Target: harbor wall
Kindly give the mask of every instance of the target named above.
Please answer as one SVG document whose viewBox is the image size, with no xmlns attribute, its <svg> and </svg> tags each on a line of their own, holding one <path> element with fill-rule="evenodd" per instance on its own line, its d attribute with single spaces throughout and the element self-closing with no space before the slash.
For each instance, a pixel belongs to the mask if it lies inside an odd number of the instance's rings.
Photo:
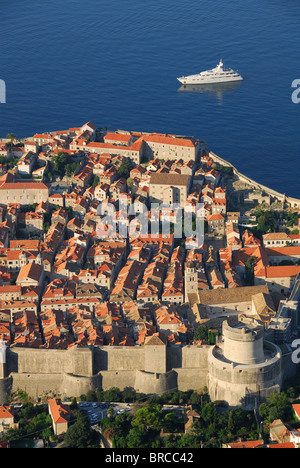
<svg viewBox="0 0 300 468">
<path fill-rule="evenodd" d="M 281 202 L 289 205 L 293 208 L 300 208 L 300 199 L 290 197 L 255 181 L 247 176 L 238 171 L 238 170 L 234 165 L 217 155 L 211 151 L 207 152 L 211 158 L 215 161 L 222 165 L 227 167 L 231 167 L 235 176 L 242 182 L 246 183 L 253 189 L 257 189 L 262 191 L 268 194 L 272 197 Z"/>
</svg>

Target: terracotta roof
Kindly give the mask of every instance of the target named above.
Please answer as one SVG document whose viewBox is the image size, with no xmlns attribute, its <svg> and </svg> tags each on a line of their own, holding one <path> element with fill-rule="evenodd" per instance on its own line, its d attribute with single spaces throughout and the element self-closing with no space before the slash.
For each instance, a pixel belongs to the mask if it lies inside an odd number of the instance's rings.
<svg viewBox="0 0 300 468">
<path fill-rule="evenodd" d="M 145 338 L 145 343 L 143 344 L 148 345 L 155 346 L 159 345 L 159 346 L 163 345 L 164 347 L 165 343 L 162 337 L 159 336 L 159 334 L 152 334 L 154 335 Z"/>
<path fill-rule="evenodd" d="M 300 404 L 293 404 L 292 406 L 298 418 L 300 419 Z"/>
<path fill-rule="evenodd" d="M 153 175 L 152 173 L 150 180 L 150 184 L 169 185 L 181 185 L 185 186 L 189 183 L 190 176 L 185 174 L 163 173 L 154 173 Z"/>
<path fill-rule="evenodd" d="M 264 444 L 263 440 L 258 440 L 254 441 L 245 441 L 229 443 L 228 446 L 230 446 L 230 448 L 255 448 L 259 446 Z"/>
<path fill-rule="evenodd" d="M 243 302 L 251 301 L 253 296 L 254 295 L 261 292 L 267 294 L 269 293 L 267 285 L 261 285 L 257 286 L 246 286 L 240 287 L 233 289 L 224 288 L 204 290 L 199 290 L 198 294 L 200 299 L 200 304 L 204 304 L 210 305 L 224 303 L 231 303 L 236 302 L 237 304 Z"/>
<path fill-rule="evenodd" d="M 122 149 L 127 151 L 130 149 L 132 149 L 132 147 L 124 146 L 117 146 L 111 143 L 95 142 L 91 142 L 86 145 L 87 148 L 103 148 L 104 150 L 107 149 L 114 149 L 117 155 L 118 151 L 122 150 Z"/>
<path fill-rule="evenodd" d="M 207 217 L 208 221 L 224 220 L 225 219 L 223 215 L 221 213 L 217 213 L 217 214 L 210 215 Z"/>
<path fill-rule="evenodd" d="M 64 405 L 62 405 L 60 400 L 58 399 L 52 399 L 48 401 L 49 406 L 53 420 L 56 424 L 60 423 L 64 423 L 67 422 L 68 418 L 69 412 L 68 408 Z"/>
<path fill-rule="evenodd" d="M 42 266 L 38 264 L 31 262 L 22 267 L 20 271 L 18 276 L 17 281 L 19 281 L 26 278 L 29 278 L 38 282 L 42 273 Z"/>
<path fill-rule="evenodd" d="M 268 279 L 269 278 L 292 277 L 297 276 L 300 271 L 300 265 L 283 265 L 279 266 L 267 266 L 265 269 L 265 275 Z M 258 274 L 255 275 L 258 276 Z"/>
<path fill-rule="evenodd" d="M 108 132 L 104 137 L 104 139 L 108 140 L 125 141 L 129 141 L 131 137 L 131 135 L 130 134 L 126 134 L 116 133 Z"/>
<path fill-rule="evenodd" d="M 268 445 L 268 448 L 296 448 L 294 444 L 295 443 L 289 442 L 285 442 L 287 443 L 277 443 L 276 445 L 276 443 Z"/>
<path fill-rule="evenodd" d="M 12 418 L 13 416 L 12 412 L 10 411 L 12 407 L 0 406 L 0 419 Z"/>
<path fill-rule="evenodd" d="M 263 239 L 266 240 L 288 240 L 290 236 L 287 233 L 283 232 L 276 232 L 274 233 L 268 233 L 263 235 Z"/>
<path fill-rule="evenodd" d="M 97 128 L 95 124 L 93 122 L 89 121 L 88 122 L 84 124 L 81 128 L 87 125 L 93 129 L 95 130 Z"/>
<path fill-rule="evenodd" d="M 300 257 L 300 245 L 295 245 L 297 246 L 293 246 L 273 247 L 268 247 L 265 249 L 267 256 L 287 256 L 292 255 L 296 256 L 299 255 Z"/>
<path fill-rule="evenodd" d="M 14 183 L 5 183 L 1 185 L 0 184 L 0 189 L 3 190 L 19 190 L 23 189 L 27 190 L 31 189 L 32 190 L 49 190 L 47 186 L 43 183 L 39 182 L 16 182 Z"/>
<path fill-rule="evenodd" d="M 6 293 L 11 292 L 9 293 L 16 292 L 21 292 L 21 286 L 19 285 L 6 285 L 4 286 L 0 286 L 0 294 L 2 293 Z"/>
<path fill-rule="evenodd" d="M 151 134 L 149 135 L 143 136 L 143 139 L 148 142 L 160 143 L 163 144 L 180 146 L 187 147 L 195 148 L 195 143 L 192 139 L 186 138 L 179 138 L 174 136 L 159 134 Z"/>
</svg>

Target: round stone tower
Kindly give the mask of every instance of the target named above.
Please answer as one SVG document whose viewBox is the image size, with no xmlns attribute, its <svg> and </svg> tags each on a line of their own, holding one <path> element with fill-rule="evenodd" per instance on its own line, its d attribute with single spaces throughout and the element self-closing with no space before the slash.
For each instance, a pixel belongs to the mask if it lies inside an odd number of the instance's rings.
<svg viewBox="0 0 300 468">
<path fill-rule="evenodd" d="M 224 349 L 223 353 L 226 360 L 242 364 L 254 364 L 263 362 L 266 360 L 263 347 L 263 329 L 251 329 L 245 326 L 234 328 L 229 326 L 227 322 L 223 322 L 223 331 Z"/>
<path fill-rule="evenodd" d="M 282 359 L 280 349 L 272 343 L 264 341 L 263 327 L 254 320 L 243 318 L 234 326 L 229 326 L 227 322 L 223 322 L 223 342 L 211 348 L 208 356 L 209 382 L 209 392 L 212 400 L 225 400 L 231 406 L 241 406 L 252 407 L 262 402 L 273 391 L 280 391 L 282 383 L 282 374 L 281 365 Z"/>
</svg>

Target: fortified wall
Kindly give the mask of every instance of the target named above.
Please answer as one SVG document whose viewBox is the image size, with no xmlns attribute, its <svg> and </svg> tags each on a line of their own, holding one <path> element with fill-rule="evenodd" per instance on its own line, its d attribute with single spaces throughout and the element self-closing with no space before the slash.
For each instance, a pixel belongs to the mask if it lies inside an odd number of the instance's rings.
<svg viewBox="0 0 300 468">
<path fill-rule="evenodd" d="M 62 396 L 78 397 L 90 390 L 102 389 L 107 390 L 112 387 L 117 387 L 121 389 L 132 388 L 139 392 L 147 394 L 160 394 L 174 389 L 185 390 L 193 389 L 200 390 L 207 385 L 207 376 L 208 372 L 207 361 L 209 346 L 191 346 L 179 347 L 168 346 L 158 340 L 156 344 L 150 344 L 139 347 L 104 346 L 100 347 L 75 347 L 65 350 L 32 349 L 19 347 L 12 347 L 7 350 L 5 369 L 0 380 L 0 404 L 7 402 L 9 394 L 21 389 L 32 397 L 38 397 L 50 391 Z"/>
<path fill-rule="evenodd" d="M 272 197 L 280 202 L 289 204 L 292 208 L 300 208 L 300 200 L 292 197 L 287 196 L 279 192 L 261 184 L 252 179 L 238 171 L 236 167 L 232 164 L 221 157 L 217 155 L 211 151 L 209 151 L 209 156 L 216 162 L 222 165 L 232 168 L 234 174 L 240 181 L 245 183 L 245 184 L 249 185 L 249 188 L 256 189 L 266 193 Z"/>
<path fill-rule="evenodd" d="M 160 394 L 173 390 L 192 390 L 199 391 L 207 387 L 212 401 L 224 400 L 231 406 L 242 406 L 251 407 L 265 400 L 272 391 L 280 391 L 285 380 L 293 376 L 298 368 L 292 363 L 291 356 L 283 356 L 280 349 L 272 343 L 263 340 L 263 331 L 258 327 L 254 328 L 247 322 L 229 326 L 227 322 L 223 322 L 223 341 L 214 346 L 203 345 L 181 346 L 166 345 L 159 337 L 150 337 L 143 346 L 131 346 L 73 347 L 67 350 L 32 349 L 20 347 L 11 347 L 6 350 L 5 364 L 0 365 L 0 404 L 7 403 L 11 392 L 22 390 L 34 398 L 53 393 L 62 397 L 77 397 L 91 390 L 107 390 L 114 386 L 123 389 L 134 389 L 138 392 L 148 394 Z"/>
</svg>

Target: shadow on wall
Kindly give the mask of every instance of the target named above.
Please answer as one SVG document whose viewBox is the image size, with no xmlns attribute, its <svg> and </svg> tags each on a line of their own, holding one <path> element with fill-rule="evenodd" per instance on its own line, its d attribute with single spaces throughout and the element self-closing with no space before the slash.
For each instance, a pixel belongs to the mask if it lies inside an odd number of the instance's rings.
<svg viewBox="0 0 300 468">
<path fill-rule="evenodd" d="M 93 372 L 94 374 L 98 374 L 99 372 L 108 370 L 108 352 L 102 348 L 96 348 L 95 346 L 94 350 L 93 361 Z"/>
<path fill-rule="evenodd" d="M 6 376 L 8 376 L 12 373 L 14 372 L 18 372 L 19 364 L 19 357 L 18 353 L 14 352 L 13 349 L 13 348 L 8 348 L 6 352 Z"/>
</svg>

